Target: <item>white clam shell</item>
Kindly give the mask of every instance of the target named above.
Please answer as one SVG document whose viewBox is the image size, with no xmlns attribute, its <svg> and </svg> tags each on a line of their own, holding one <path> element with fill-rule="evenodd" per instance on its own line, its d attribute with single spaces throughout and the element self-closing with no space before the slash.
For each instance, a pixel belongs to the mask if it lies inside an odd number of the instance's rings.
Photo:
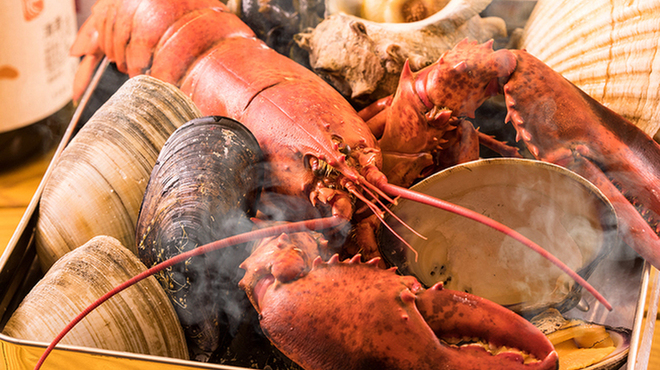
<svg viewBox="0 0 660 370">
<path fill-rule="evenodd" d="M 49 342 L 76 316 L 109 290 L 147 269 L 136 256 L 115 239 L 107 236 L 98 236 L 58 260 L 24 299 L 6 324 L 3 333 L 15 338 L 44 342 Z M 98 307 L 72 329 L 60 343 L 73 345 L 183 359 L 188 359 L 188 351 L 181 326 L 168 298 L 156 279 L 152 276 L 121 292 Z"/>
<path fill-rule="evenodd" d="M 526 49 L 607 107 L 626 117 L 652 137 L 660 128 L 660 55 L 659 51 L 660 29 L 660 0 L 611 1 L 607 0 L 578 1 L 566 0 L 539 0 L 528 21 L 519 47 Z"/>
<path fill-rule="evenodd" d="M 127 81 L 94 115 L 77 134 L 62 153 L 45 186 L 40 202 L 36 233 L 37 252 L 44 272 L 62 255 L 98 235 L 108 235 L 116 238 L 125 246 L 136 254 L 135 229 L 139 210 L 148 180 L 161 148 L 167 139 L 176 128 L 201 114 L 189 98 L 174 86 L 148 76 L 137 76 Z"/>
</svg>

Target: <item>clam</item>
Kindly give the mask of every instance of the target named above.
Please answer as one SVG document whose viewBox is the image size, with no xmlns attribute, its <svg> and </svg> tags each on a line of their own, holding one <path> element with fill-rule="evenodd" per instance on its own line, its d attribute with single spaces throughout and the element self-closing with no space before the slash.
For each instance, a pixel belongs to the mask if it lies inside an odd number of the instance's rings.
<svg viewBox="0 0 660 370">
<path fill-rule="evenodd" d="M 148 76 L 137 76 L 127 81 L 90 119 L 71 141 L 56 162 L 41 196 L 36 231 L 36 248 L 44 272 L 60 257 L 98 235 L 106 235 L 114 237 L 136 254 L 135 234 L 138 212 L 149 177 L 161 147 L 173 131 L 184 123 L 201 115 L 190 99 L 173 86 Z"/>
<path fill-rule="evenodd" d="M 611 204 L 592 184 L 572 172 L 555 165 L 533 160 L 504 158 L 497 158 L 470 162 L 444 170 L 413 186 L 415 190 L 461 205 L 506 224 L 537 243 L 561 260 L 586 279 L 609 252 L 617 240 L 615 215 Z M 381 230 L 379 248 L 383 258 L 406 274 L 415 275 L 426 287 L 442 281 L 447 288 L 478 295 L 505 306 L 525 316 L 533 315 L 549 307 L 556 307 L 564 312 L 575 306 L 580 298 L 580 288 L 562 272 L 539 255 L 507 237 L 484 226 L 440 210 L 430 209 L 409 201 L 401 201 L 391 211 L 428 239 L 423 240 L 392 221 L 393 229 L 411 244 L 417 255 L 386 229 Z"/>
<path fill-rule="evenodd" d="M 59 259 L 39 282 L 35 285 L 12 315 L 3 330 L 3 334 L 20 339 L 42 342 L 51 342 L 70 321 L 96 300 L 119 284 L 146 270 L 138 258 L 116 239 L 108 236 L 97 236 Z M 115 296 L 91 312 L 63 338 L 61 343 L 72 345 L 182 359 L 188 359 L 188 351 L 182 329 L 171 305 L 163 290 L 154 277 L 149 277 Z"/>
<path fill-rule="evenodd" d="M 631 342 L 631 329 L 607 326 L 578 319 L 565 319 L 557 309 L 549 309 L 532 318 L 531 322 L 545 334 L 554 346 L 559 356 L 559 368 L 563 370 L 611 370 L 618 369 L 626 362 Z"/>
<path fill-rule="evenodd" d="M 394 93 L 405 61 L 409 61 L 412 70 L 416 71 L 438 60 L 443 53 L 465 38 L 482 43 L 490 39 L 506 37 L 506 24 L 501 18 L 491 17 L 481 18 L 478 14 L 490 4 L 491 0 L 452 0 L 444 8 L 427 18 L 416 22 L 406 23 L 380 23 L 339 12 L 329 16 L 313 29 L 296 35 L 294 39 L 299 46 L 310 53 L 309 58 L 310 65 L 316 73 L 323 77 L 344 95 L 363 104 Z"/>
<path fill-rule="evenodd" d="M 140 212 L 136 231 L 139 257 L 148 267 L 181 253 L 223 238 L 251 230 L 253 226 L 248 217 L 254 216 L 263 181 L 262 154 L 255 137 L 241 124 L 228 118 L 218 117 L 206 117 L 193 120 L 176 130 L 164 145 L 150 178 Z M 188 338 L 202 350 L 208 352 L 216 350 L 221 337 L 236 328 L 244 311 L 251 308 L 246 296 L 237 286 L 243 272 L 237 267 L 249 254 L 248 246 L 242 245 L 191 258 L 160 273 L 157 277 L 174 305 Z"/>
<path fill-rule="evenodd" d="M 540 0 L 532 12 L 524 30 L 520 46 L 543 61 L 601 103 L 627 118 L 652 137 L 660 130 L 660 60 L 658 56 L 660 33 L 660 2 L 638 0 L 625 2 L 600 0 L 588 1 L 553 0 Z"/>
</svg>

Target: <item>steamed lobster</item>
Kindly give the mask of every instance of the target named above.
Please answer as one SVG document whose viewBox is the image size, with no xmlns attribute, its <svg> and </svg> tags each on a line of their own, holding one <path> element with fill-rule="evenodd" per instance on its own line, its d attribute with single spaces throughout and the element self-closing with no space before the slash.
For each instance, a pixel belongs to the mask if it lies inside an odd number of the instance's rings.
<svg viewBox="0 0 660 370">
<path fill-rule="evenodd" d="M 476 219 L 481 219 L 472 213 L 414 193 L 393 184 L 380 169 L 382 160 L 379 146 L 368 125 L 338 93 L 314 74 L 265 46 L 248 27 L 216 0 L 193 0 L 177 1 L 101 0 L 95 7 L 92 16 L 82 28 L 80 35 L 72 49 L 74 54 L 87 55 L 79 72 L 78 91 L 86 85 L 85 78 L 104 54 L 118 65 L 118 69 L 132 75 L 146 73 L 178 86 L 191 97 L 205 114 L 229 116 L 242 122 L 254 133 L 263 149 L 269 165 L 268 172 L 267 194 L 277 210 L 294 210 L 285 216 L 294 220 L 329 215 L 349 221 L 355 211 L 354 197 L 378 214 L 382 211 L 375 204 L 377 197 L 400 196 L 447 208 Z M 489 65 L 497 72 L 486 74 L 492 79 L 505 78 L 514 68 L 506 61 L 501 65 Z M 527 239 L 490 221 L 481 220 L 512 234 L 514 238 L 534 247 Z M 319 220 L 315 227 L 326 228 L 338 225 L 328 218 Z M 581 278 L 571 275 L 583 285 L 588 285 Z M 489 81 L 485 84 L 492 88 L 497 86 Z M 301 203 L 301 197 L 310 201 Z"/>
<path fill-rule="evenodd" d="M 235 15 L 217 0 L 188 0 L 175 2 L 166 0 L 101 0 L 94 6 L 92 15 L 82 27 L 71 54 L 85 56 L 78 73 L 77 96 L 104 54 L 129 76 L 145 73 L 178 86 L 189 95 L 205 115 L 228 116 L 244 124 L 256 137 L 267 161 L 267 180 L 262 197 L 262 204 L 274 204 L 269 208 L 262 206 L 262 212 L 272 215 L 283 212 L 285 220 L 297 220 L 330 215 L 350 220 L 355 212 L 355 198 L 363 203 L 379 217 L 382 211 L 378 206 L 379 197 L 392 201 L 388 196 L 408 198 L 458 213 L 498 229 L 546 256 L 608 306 L 605 300 L 580 277 L 556 259 L 522 235 L 479 214 L 406 189 L 390 182 L 380 169 L 382 160 L 380 148 L 369 127 L 341 95 L 314 73 L 269 48 Z"/>
</svg>

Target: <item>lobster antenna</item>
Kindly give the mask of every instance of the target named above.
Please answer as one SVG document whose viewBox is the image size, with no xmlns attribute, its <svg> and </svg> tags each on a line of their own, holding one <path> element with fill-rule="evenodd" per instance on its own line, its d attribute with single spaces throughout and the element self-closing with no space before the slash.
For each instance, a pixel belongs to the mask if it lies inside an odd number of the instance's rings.
<svg viewBox="0 0 660 370">
<path fill-rule="evenodd" d="M 392 195 L 429 205 L 476 221 L 492 228 L 518 241 L 542 256 L 559 268 L 575 281 L 589 292 L 610 311 L 613 309 L 610 303 L 592 286 L 587 281 L 556 257 L 529 239 L 513 229 L 477 212 L 468 209 L 425 194 L 384 182 L 382 185 L 382 190 Z"/>
<path fill-rule="evenodd" d="M 424 240 L 429 239 L 417 231 L 401 219 L 388 207 L 372 192 L 367 188 L 361 185 L 361 188 L 368 194 L 391 216 L 402 225 L 419 237 Z M 403 239 L 399 238 L 400 239 L 403 241 Z"/>
<path fill-rule="evenodd" d="M 114 288 L 95 301 L 79 314 L 70 322 L 62 330 L 53 340 L 39 359 L 34 369 L 39 370 L 48 356 L 56 346 L 69 331 L 92 311 L 106 301 L 120 292 L 144 279 L 178 263 L 182 262 L 192 257 L 207 253 L 215 250 L 277 235 L 284 233 L 292 233 L 313 230 L 320 230 L 335 227 L 347 222 L 347 220 L 337 216 L 308 220 L 273 226 L 248 232 L 212 242 L 173 257 L 155 265 Z"/>
<path fill-rule="evenodd" d="M 415 257 L 415 263 L 418 259 L 418 252 L 402 237 L 393 230 L 390 225 L 386 223 L 381 213 L 379 208 L 372 202 L 367 199 L 361 194 L 353 187 L 347 187 L 347 189 L 359 199 L 363 201 L 368 206 L 381 222 L 384 225 L 408 248 L 414 253 Z"/>
</svg>

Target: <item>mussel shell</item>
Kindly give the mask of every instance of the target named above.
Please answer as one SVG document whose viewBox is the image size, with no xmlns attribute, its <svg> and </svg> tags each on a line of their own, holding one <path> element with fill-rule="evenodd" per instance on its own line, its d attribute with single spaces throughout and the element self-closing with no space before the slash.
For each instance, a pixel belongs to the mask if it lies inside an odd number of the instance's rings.
<svg viewBox="0 0 660 370">
<path fill-rule="evenodd" d="M 174 132 L 162 149 L 149 181 L 139 216 L 137 232 L 138 255 L 145 264 L 150 266 L 186 251 L 211 242 L 251 230 L 252 224 L 249 219 L 255 212 L 263 181 L 263 154 L 254 136 L 239 122 L 223 117 L 204 117 L 187 123 Z M 250 307 L 243 292 L 237 288 L 243 272 L 237 267 L 250 254 L 246 245 L 240 245 L 189 259 L 157 275 L 175 307 L 188 338 L 206 352 L 217 348 L 221 331 L 232 325 L 243 312 L 242 307 Z"/>
<path fill-rule="evenodd" d="M 135 253 L 135 227 L 142 198 L 151 172 L 163 144 L 176 128 L 201 114 L 192 101 L 174 86 L 148 76 L 138 76 L 128 80 L 90 119 L 70 142 L 57 161 L 45 185 L 40 201 L 36 233 L 36 244 L 40 262 L 44 272 L 61 256 L 98 235 L 108 235 L 116 238 L 126 247 Z"/>
<path fill-rule="evenodd" d="M 67 324 L 97 299 L 118 285 L 147 269 L 135 255 L 114 238 L 107 236 L 98 236 L 59 259 L 46 274 L 32 289 L 12 315 L 2 333 L 15 338 L 43 342 L 51 342 Z M 188 359 L 188 350 L 180 323 L 164 291 L 154 277 L 149 277 L 119 293 L 91 312 L 62 339 L 61 343 L 72 345 L 183 359 Z"/>
<path fill-rule="evenodd" d="M 414 185 L 413 189 L 482 213 L 520 232 L 550 252 L 586 279 L 617 242 L 616 219 L 612 206 L 597 188 L 582 177 L 558 166 L 539 161 L 504 158 L 497 158 L 471 162 L 444 170 Z M 379 248 L 384 259 L 405 274 L 415 275 L 426 287 L 442 281 L 448 289 L 467 291 L 503 305 L 525 316 L 533 315 L 549 307 L 555 307 L 563 312 L 575 306 L 580 298 L 581 289 L 575 282 L 544 258 L 510 238 L 485 226 L 454 214 L 408 201 L 401 201 L 391 211 L 429 240 L 423 240 L 388 218 L 393 227 L 419 254 L 418 262 L 408 247 L 384 227 L 379 237 Z"/>
</svg>

